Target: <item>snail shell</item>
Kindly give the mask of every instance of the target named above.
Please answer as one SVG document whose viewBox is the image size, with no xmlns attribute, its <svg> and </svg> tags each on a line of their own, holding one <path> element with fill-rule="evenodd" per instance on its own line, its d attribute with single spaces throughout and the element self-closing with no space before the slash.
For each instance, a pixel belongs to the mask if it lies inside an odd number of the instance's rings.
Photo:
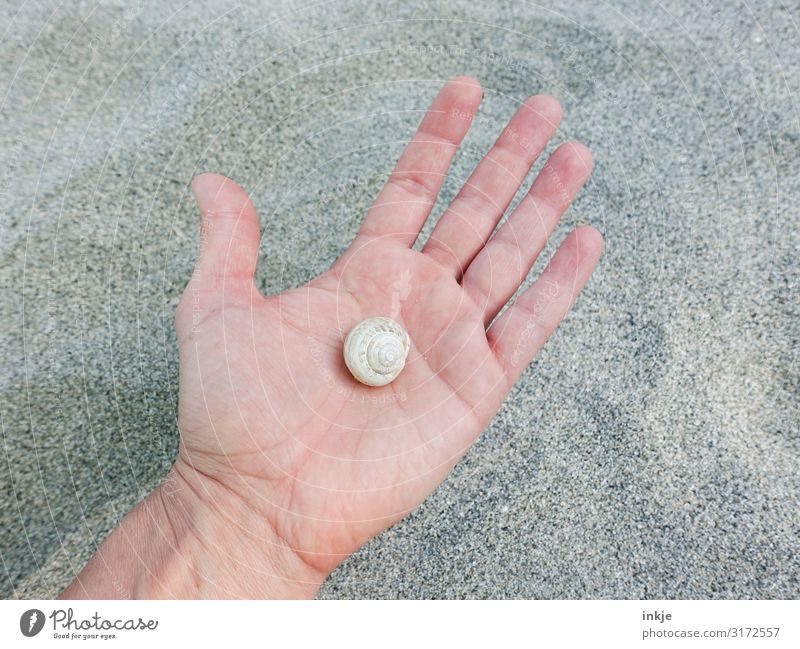
<svg viewBox="0 0 800 649">
<path fill-rule="evenodd" d="M 410 347 L 410 339 L 404 328 L 398 323 L 387 317 L 374 317 L 361 321 L 349 333 L 344 344 L 344 360 L 349 370 L 358 381 L 369 386 L 383 386 L 393 381 L 403 369 Z"/>
</svg>

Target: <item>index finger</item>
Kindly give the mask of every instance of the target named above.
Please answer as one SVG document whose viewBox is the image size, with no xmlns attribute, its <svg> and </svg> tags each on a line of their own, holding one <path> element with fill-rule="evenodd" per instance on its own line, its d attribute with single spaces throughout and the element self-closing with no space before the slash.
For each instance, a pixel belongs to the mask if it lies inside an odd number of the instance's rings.
<svg viewBox="0 0 800 649">
<path fill-rule="evenodd" d="M 371 208 L 359 232 L 359 236 L 389 236 L 408 246 L 413 245 L 433 206 L 455 153 L 468 130 L 484 93 L 478 81 L 470 77 L 458 77 L 451 80 L 442 88 L 425 115 L 416 133 L 401 156 L 390 177 Z"/>
</svg>

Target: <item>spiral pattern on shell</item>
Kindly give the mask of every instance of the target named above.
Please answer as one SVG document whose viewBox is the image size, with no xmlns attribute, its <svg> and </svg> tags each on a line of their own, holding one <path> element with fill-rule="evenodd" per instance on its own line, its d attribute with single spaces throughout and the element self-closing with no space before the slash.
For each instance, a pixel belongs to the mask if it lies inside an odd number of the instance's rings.
<svg viewBox="0 0 800 649">
<path fill-rule="evenodd" d="M 368 386 L 381 386 L 386 385 L 395 379 L 403 369 L 410 347 L 410 339 L 404 328 L 392 319 L 385 317 L 375 317 L 361 321 L 349 332 L 344 345 L 344 360 L 349 370 L 358 381 Z"/>
</svg>

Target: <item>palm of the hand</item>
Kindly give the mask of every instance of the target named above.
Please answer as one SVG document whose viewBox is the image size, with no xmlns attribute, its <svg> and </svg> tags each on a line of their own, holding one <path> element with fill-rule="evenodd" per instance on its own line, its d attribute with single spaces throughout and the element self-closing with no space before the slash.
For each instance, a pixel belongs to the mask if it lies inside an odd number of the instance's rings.
<svg viewBox="0 0 800 649">
<path fill-rule="evenodd" d="M 302 287 L 265 299 L 253 291 L 231 286 L 218 308 L 183 342 L 181 426 L 191 463 L 230 487 L 265 514 L 289 545 L 300 544 L 302 538 L 326 539 L 312 551 L 337 559 L 420 503 L 485 427 L 505 392 L 505 376 L 487 342 L 481 310 L 447 271 L 427 256 L 391 241 L 358 239 L 334 268 Z M 342 357 L 343 338 L 356 322 L 375 315 L 388 315 L 407 327 L 412 345 L 405 369 L 391 385 L 376 389 L 361 385 L 349 374 Z"/>
<path fill-rule="evenodd" d="M 282 541 L 323 572 L 423 500 L 486 426 L 515 379 L 561 320 L 599 259 L 603 239 L 589 226 L 571 232 L 539 279 L 487 328 L 521 283 L 557 222 L 590 173 L 592 157 L 583 145 L 564 144 L 553 154 L 523 200 L 500 229 L 492 233 L 528 170 L 555 130 L 561 111 L 554 99 L 542 95 L 526 101 L 440 220 L 421 253 L 411 248 L 432 207 L 448 165 L 480 101 L 482 91 L 474 80 L 463 78 L 449 83 L 439 94 L 367 217 L 356 239 L 331 269 L 302 287 L 265 299 L 253 284 L 260 234 L 256 212 L 243 190 L 224 177 L 208 174 L 197 178 L 192 186 L 202 215 L 201 250 L 195 273 L 177 312 L 181 375 L 180 398 L 181 461 L 238 495 L 249 508 L 259 513 Z M 389 316 L 404 325 L 412 346 L 404 371 L 390 385 L 374 389 L 357 383 L 343 363 L 343 339 L 358 321 L 373 316 Z"/>
</svg>

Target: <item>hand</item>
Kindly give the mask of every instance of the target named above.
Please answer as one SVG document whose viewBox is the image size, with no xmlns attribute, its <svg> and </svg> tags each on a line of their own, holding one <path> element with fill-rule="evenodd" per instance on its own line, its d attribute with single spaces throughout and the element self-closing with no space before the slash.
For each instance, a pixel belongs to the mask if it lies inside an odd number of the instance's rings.
<svg viewBox="0 0 800 649">
<path fill-rule="evenodd" d="M 518 289 L 558 221 L 591 172 L 592 156 L 584 145 L 566 142 L 555 151 L 523 200 L 493 237 L 492 233 L 528 171 L 559 125 L 562 110 L 553 98 L 536 95 L 523 104 L 437 224 L 420 253 L 411 249 L 434 203 L 450 163 L 481 101 L 482 91 L 475 79 L 457 78 L 443 86 L 350 246 L 328 271 L 299 288 L 273 296 L 261 296 L 253 281 L 261 236 L 256 212 L 244 191 L 222 175 L 202 174 L 191 185 L 201 213 L 201 247 L 196 269 L 178 307 L 176 322 L 180 352 L 179 428 L 182 442 L 173 474 L 184 495 L 161 497 L 172 528 L 186 529 L 224 571 L 193 566 L 195 578 L 208 583 L 203 593 L 217 596 L 312 595 L 323 578 L 350 553 L 412 510 L 438 485 L 490 421 L 517 378 L 562 319 L 599 260 L 603 239 L 592 227 L 580 227 L 567 237 L 541 276 L 497 319 L 497 314 Z M 375 389 L 356 382 L 342 361 L 343 340 L 351 328 L 364 317 L 389 316 L 406 327 L 412 343 L 405 369 L 391 385 Z M 222 572 L 257 576 L 249 586 L 221 577 Z M 202 533 L 193 519 L 202 510 Z M 282 589 L 266 587 L 279 578 Z"/>
</svg>

